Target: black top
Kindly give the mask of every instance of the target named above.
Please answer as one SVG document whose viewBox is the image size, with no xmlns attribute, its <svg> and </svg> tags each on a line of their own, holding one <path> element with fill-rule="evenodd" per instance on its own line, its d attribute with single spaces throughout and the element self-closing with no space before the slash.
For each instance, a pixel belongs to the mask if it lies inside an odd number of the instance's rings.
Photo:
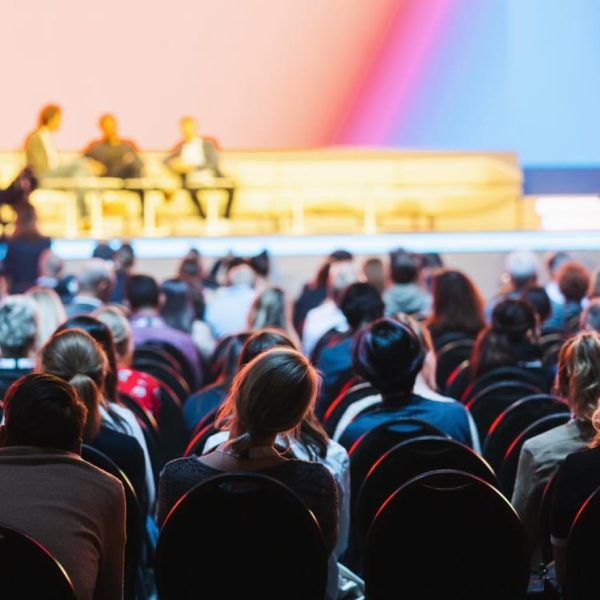
<svg viewBox="0 0 600 600">
<path fill-rule="evenodd" d="M 570 454 L 560 466 L 557 473 L 551 508 L 550 519 L 551 534 L 555 539 L 566 540 L 576 515 L 583 504 L 587 499 L 600 485 L 600 447 Z"/>
<path fill-rule="evenodd" d="M 41 235 L 32 235 L 30 236 L 14 236 L 8 240 L 6 254 L 3 262 L 5 271 L 9 279 L 10 285 L 11 294 L 22 293 L 37 283 L 39 258 L 43 252 L 50 248 L 51 244 L 51 239 Z"/>
<path fill-rule="evenodd" d="M 328 554 L 332 551 L 337 541 L 338 529 L 338 504 L 336 483 L 329 471 L 321 464 L 291 459 L 284 463 L 255 471 L 274 478 L 286 485 L 302 499 L 315 516 L 321 528 Z M 159 483 L 157 520 L 160 527 L 176 502 L 194 486 L 210 478 L 225 472 L 206 465 L 195 456 L 173 460 L 168 463 L 161 474 Z"/>
<path fill-rule="evenodd" d="M 227 394 L 229 385 L 219 382 L 205 387 L 186 399 L 183 405 L 183 415 L 188 433 L 192 433 L 197 424 L 212 411 L 220 407 Z"/>
<path fill-rule="evenodd" d="M 26 363 L 26 367 L 19 364 L 19 359 L 15 359 L 15 363 L 13 367 L 0 368 L 0 400 L 3 399 L 10 385 L 22 377 L 29 374 L 33 371 L 33 367 Z"/>
</svg>

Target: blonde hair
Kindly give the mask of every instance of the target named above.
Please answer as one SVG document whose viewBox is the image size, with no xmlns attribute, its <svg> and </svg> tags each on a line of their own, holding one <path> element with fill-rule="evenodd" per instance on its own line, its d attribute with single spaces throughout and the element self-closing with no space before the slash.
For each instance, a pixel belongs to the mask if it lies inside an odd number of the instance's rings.
<svg viewBox="0 0 600 600">
<path fill-rule="evenodd" d="M 284 434 L 297 430 L 306 414 L 310 411 L 314 404 L 319 387 L 319 377 L 307 358 L 297 351 L 290 348 L 277 347 L 258 355 L 240 370 L 234 380 L 230 391 L 218 415 L 216 424 L 232 430 L 235 426 L 239 436 L 228 441 L 227 445 L 236 456 L 241 458 L 246 457 L 253 437 L 265 434 Z"/>
<path fill-rule="evenodd" d="M 108 366 L 106 355 L 98 343 L 87 333 L 80 329 L 67 329 L 54 335 L 40 351 L 40 363 L 42 371 L 56 376 L 71 384 L 76 390 L 80 399 L 86 406 L 88 410 L 88 415 L 84 430 L 84 442 L 91 442 L 99 431 L 101 419 L 99 407 L 103 400 L 102 394 Z"/>
<path fill-rule="evenodd" d="M 129 352 L 132 338 L 132 332 L 130 324 L 122 310 L 114 306 L 103 306 L 92 313 L 92 315 L 107 326 L 110 330 L 112 334 L 116 352 L 119 358 L 125 358 Z"/>
<path fill-rule="evenodd" d="M 558 361 L 558 368 L 555 383 L 555 390 L 568 400 L 570 408 L 574 415 L 587 420 L 591 420 L 600 396 L 600 335 L 595 332 L 582 332 L 564 343 L 560 351 Z"/>
<path fill-rule="evenodd" d="M 66 319 L 66 315 L 64 307 L 58 295 L 53 289 L 45 287 L 38 286 L 30 289 L 25 293 L 36 303 L 38 314 L 38 322 L 36 346 L 37 351 L 47 342 L 57 329 Z"/>
</svg>

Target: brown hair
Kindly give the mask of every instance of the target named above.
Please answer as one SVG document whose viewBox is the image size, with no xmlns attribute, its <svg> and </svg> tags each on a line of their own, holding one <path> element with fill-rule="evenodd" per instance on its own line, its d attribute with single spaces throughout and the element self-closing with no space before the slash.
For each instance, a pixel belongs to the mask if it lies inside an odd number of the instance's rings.
<svg viewBox="0 0 600 600">
<path fill-rule="evenodd" d="M 235 426 L 240 435 L 226 443 L 236 456 L 241 457 L 247 456 L 252 438 L 262 434 L 279 434 L 296 430 L 305 416 L 314 405 L 319 383 L 318 375 L 306 357 L 291 348 L 281 348 L 277 347 L 259 354 L 239 371 L 234 380 L 230 391 L 217 417 L 217 426 L 225 425 L 231 429 Z M 231 418 L 226 422 L 228 414 Z"/>
<path fill-rule="evenodd" d="M 48 124 L 56 115 L 61 113 L 61 107 L 55 104 L 48 104 L 41 109 L 38 117 L 38 121 L 39 125 L 43 126 Z"/>
<path fill-rule="evenodd" d="M 89 442 L 94 439 L 99 430 L 101 418 L 99 410 L 100 405 L 103 401 L 102 392 L 108 366 L 106 356 L 97 342 L 88 334 L 80 329 L 67 329 L 54 335 L 40 351 L 40 359 L 42 371 L 56 376 L 71 384 L 75 389 L 80 399 L 86 406 L 88 410 L 88 415 L 84 431 L 84 441 Z"/>
<path fill-rule="evenodd" d="M 559 288 L 566 300 L 580 302 L 586 295 L 590 286 L 590 274 L 588 269 L 582 263 L 575 261 L 570 261 L 563 264 L 558 270 L 557 277 Z"/>
</svg>

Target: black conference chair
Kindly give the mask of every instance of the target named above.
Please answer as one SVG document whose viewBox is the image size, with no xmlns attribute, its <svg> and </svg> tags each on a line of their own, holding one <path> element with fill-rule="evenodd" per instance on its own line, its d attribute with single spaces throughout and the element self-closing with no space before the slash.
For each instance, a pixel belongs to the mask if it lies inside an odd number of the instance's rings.
<svg viewBox="0 0 600 600">
<path fill-rule="evenodd" d="M 457 366 L 447 379 L 444 388 L 440 391 L 443 391 L 444 395 L 448 396 L 457 400 L 460 400 L 463 394 L 469 385 L 470 377 L 470 360 L 465 360 Z"/>
<path fill-rule="evenodd" d="M 519 381 L 512 381 L 508 380 L 503 382 L 494 383 L 482 389 L 467 402 L 466 406 L 470 411 L 478 430 L 480 440 L 482 444 L 485 442 L 488 431 L 493 423 L 503 411 L 515 402 L 527 396 L 540 393 L 542 392 L 539 388 L 531 384 Z"/>
<path fill-rule="evenodd" d="M 253 599 L 270 600 L 321 600 L 324 596 L 327 578 L 327 556 L 321 531 L 314 516 L 294 492 L 274 479 L 254 473 L 235 473 L 216 476 L 196 486 L 181 499 L 170 512 L 161 530 L 156 553 L 156 578 L 160 600 L 195 600 L 202 598 L 225 600 Z"/>
<path fill-rule="evenodd" d="M 570 530 L 566 552 L 566 580 L 565 584 L 566 592 L 565 597 L 569 600 L 598 600 L 598 577 L 597 572 L 600 561 L 600 545 L 598 541 L 598 533 L 600 529 L 600 491 L 596 490 L 586 501 L 580 509 Z"/>
<path fill-rule="evenodd" d="M 552 498 L 554 493 L 556 478 L 556 473 L 554 473 L 546 485 L 543 492 L 539 510 L 538 531 L 538 538 L 541 550 L 541 557 L 544 564 L 550 563 L 553 559 L 553 551 L 551 541 L 551 510 Z"/>
<path fill-rule="evenodd" d="M 503 463 L 498 474 L 501 488 L 507 497 L 511 499 L 514 488 L 520 454 L 523 444 L 529 439 L 556 427 L 564 424 L 569 421 L 569 414 L 561 413 L 557 414 L 551 414 L 541 418 L 533 423 L 517 436 L 508 449 L 505 455 Z"/>
<path fill-rule="evenodd" d="M 493 384 L 509 381 L 514 382 L 520 382 L 540 388 L 540 382 L 537 374 L 528 369 L 517 367 L 501 367 L 492 370 L 478 377 L 465 391 L 460 400 L 466 404 L 476 395 L 482 390 Z M 545 390 L 539 389 L 540 394 Z"/>
<path fill-rule="evenodd" d="M 167 355 L 179 368 L 175 367 L 182 375 L 189 387 L 193 390 L 200 382 L 196 382 L 196 377 L 194 369 L 190 363 L 188 358 L 174 345 L 162 340 L 149 340 L 143 344 L 142 347 L 148 349 L 159 350 L 163 355 Z"/>
<path fill-rule="evenodd" d="M 173 356 L 166 351 L 159 347 L 151 344 L 143 344 L 136 347 L 133 356 L 133 365 L 136 361 L 143 360 L 149 360 L 163 363 L 175 369 L 180 370 L 182 367 Z"/>
<path fill-rule="evenodd" d="M 146 359 L 140 359 L 133 364 L 134 368 L 153 376 L 164 386 L 169 388 L 174 392 L 181 403 L 183 403 L 187 397 L 191 395 L 190 387 L 181 374 L 175 369 L 163 363 L 157 361 Z"/>
<path fill-rule="evenodd" d="M 523 398 L 512 404 L 499 415 L 489 428 L 483 450 L 483 455 L 489 462 L 494 470 L 498 472 L 503 462 L 507 450 L 520 433 L 537 420 L 547 415 L 556 414 L 569 414 L 569 406 L 560 398 L 545 394 L 537 394 Z"/>
<path fill-rule="evenodd" d="M 0 597 L 4 600 L 26 600 L 33 599 L 56 600 L 77 600 L 71 580 L 62 566 L 48 550 L 25 533 L 16 530 L 0 524 Z"/>
<path fill-rule="evenodd" d="M 119 479 L 123 485 L 125 493 L 126 509 L 126 535 L 124 581 L 124 600 L 137 600 L 138 586 L 141 582 L 141 559 L 145 536 L 145 528 L 138 499 L 131 483 L 123 472 L 107 455 L 88 445 L 82 444 L 81 455 L 83 459 Z"/>
<path fill-rule="evenodd" d="M 336 399 L 329 405 L 322 418 L 323 425 L 329 436 L 333 435 L 340 420 L 350 405 L 369 396 L 380 394 L 370 383 L 362 381 L 354 384 L 346 390 L 343 389 Z"/>
<path fill-rule="evenodd" d="M 474 344 L 474 340 L 466 338 L 449 342 L 439 348 L 436 352 L 436 380 L 438 389 L 443 390 L 445 389 L 448 379 L 457 367 L 471 356 Z"/>
<path fill-rule="evenodd" d="M 378 512 L 368 533 L 365 573 L 368 600 L 395 600 L 402 598 L 425 600 L 442 598 L 466 600 L 517 600 L 525 598 L 529 575 L 529 554 L 525 531 L 513 508 L 497 489 L 479 477 L 459 471 L 439 470 L 416 477 L 405 484 L 390 496 Z"/>
<path fill-rule="evenodd" d="M 179 457 L 185 448 L 188 436 L 182 412 L 180 400 L 172 390 L 167 386 L 161 386 L 159 411 L 157 417 L 157 422 L 159 430 L 160 444 L 159 462 L 161 467 L 170 460 Z"/>
<path fill-rule="evenodd" d="M 192 438 L 183 452 L 183 456 L 188 457 L 186 456 L 196 455 L 201 456 L 204 452 L 204 448 L 208 439 L 213 435 L 218 432 L 214 424 L 214 419 L 206 422 L 206 424 L 200 429 L 197 432 Z"/>
</svg>

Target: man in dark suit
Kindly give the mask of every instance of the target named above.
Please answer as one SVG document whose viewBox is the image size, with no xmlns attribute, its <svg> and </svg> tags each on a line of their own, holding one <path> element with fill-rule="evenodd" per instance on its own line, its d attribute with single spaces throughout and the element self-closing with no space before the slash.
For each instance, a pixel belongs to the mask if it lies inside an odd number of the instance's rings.
<svg viewBox="0 0 600 600">
<path fill-rule="evenodd" d="M 228 195 L 224 216 L 229 219 L 234 198 L 235 188 L 231 185 L 227 185 L 217 180 L 225 178 L 219 166 L 218 147 L 216 141 L 207 137 L 201 137 L 197 132 L 196 123 L 192 117 L 186 116 L 180 120 L 181 131 L 183 139 L 176 145 L 173 151 L 167 158 L 165 162 L 170 169 L 181 176 L 182 185 L 189 193 L 200 216 L 205 219 L 206 214 L 198 197 L 199 188 L 190 189 L 190 178 L 199 174 L 205 174 L 216 181 L 208 182 L 204 189 L 224 189 Z"/>
</svg>

